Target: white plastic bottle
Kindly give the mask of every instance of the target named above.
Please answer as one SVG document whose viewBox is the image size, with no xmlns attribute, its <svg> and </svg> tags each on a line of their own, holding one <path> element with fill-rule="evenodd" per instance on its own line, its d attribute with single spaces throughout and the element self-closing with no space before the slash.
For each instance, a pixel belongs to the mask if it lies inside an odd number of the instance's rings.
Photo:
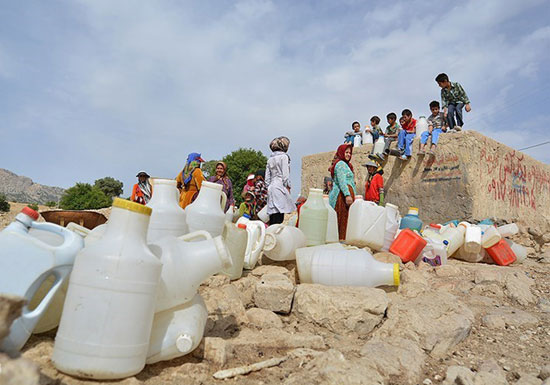
<svg viewBox="0 0 550 385">
<path fill-rule="evenodd" d="M 236 225 L 232 223 L 226 222 L 222 236 L 224 242 L 231 257 L 232 263 L 231 267 L 224 267 L 221 273 L 227 276 L 232 280 L 240 278 L 242 274 L 247 245 L 248 233 L 246 230 L 246 225 L 242 224 Z"/>
<path fill-rule="evenodd" d="M 383 263 L 374 259 L 370 253 L 363 249 L 353 250 L 348 250 L 335 248 L 331 249 L 325 248 L 316 250 L 312 253 L 305 248 L 300 248 L 296 252 L 297 267 L 301 283 L 313 283 L 331 286 L 360 286 L 375 287 L 385 285 L 399 286 L 399 264 Z"/>
<path fill-rule="evenodd" d="M 518 233 L 519 232 L 519 228 L 518 227 L 515 223 L 510 223 L 512 224 L 508 224 L 501 226 L 500 225 L 497 229 L 501 236 L 502 237 L 509 237 L 514 235 Z"/>
<path fill-rule="evenodd" d="M 323 195 L 323 200 L 328 211 L 327 228 L 326 239 L 326 243 L 334 243 L 339 242 L 338 223 L 336 211 L 332 207 L 329 202 L 329 195 Z"/>
<path fill-rule="evenodd" d="M 485 228 L 485 229 L 482 236 L 482 240 L 481 244 L 483 248 L 487 249 L 493 246 L 500 241 L 502 237 L 501 236 L 499 232 L 495 226 L 489 226 Z"/>
<path fill-rule="evenodd" d="M 265 243 L 263 251 L 266 256 L 272 260 L 277 261 L 294 260 L 296 249 L 301 248 L 306 246 L 307 241 L 305 236 L 299 228 L 288 226 L 281 224 L 277 224 L 268 227 L 266 231 Z"/>
<path fill-rule="evenodd" d="M 464 248 L 467 253 L 479 253 L 481 250 L 481 242 L 482 232 L 480 227 L 472 224 L 467 224 L 466 228 L 465 237 Z M 466 222 L 461 222 L 459 226 L 463 223 Z"/>
<path fill-rule="evenodd" d="M 307 240 L 307 246 L 312 246 L 324 244 L 326 243 L 327 226 L 328 218 L 328 211 L 323 200 L 323 194 L 321 189 L 310 188 L 308 198 L 306 202 L 302 207 L 300 213 L 299 227 L 303 232 Z"/>
<path fill-rule="evenodd" d="M 447 249 L 447 257 L 451 257 L 464 243 L 466 228 L 465 224 L 461 225 L 457 227 L 448 227 L 442 234 L 443 238 L 448 242 Z"/>
<path fill-rule="evenodd" d="M 375 250 L 381 250 L 384 244 L 385 231 L 386 227 L 386 213 L 385 208 L 373 202 L 356 199 L 350 207 L 346 235 L 346 243 L 360 247 L 368 246 Z"/>
<path fill-rule="evenodd" d="M 428 243 L 426 247 L 429 251 L 428 253 L 422 252 L 421 255 L 421 260 L 426 263 L 430 264 L 432 266 L 441 266 L 447 264 L 447 253 L 448 241 L 442 241 L 434 239 L 428 239 Z"/>
<path fill-rule="evenodd" d="M 154 192 L 152 197 L 147 205 L 153 209 L 150 220 L 147 237 L 147 242 L 151 243 L 167 235 L 178 236 L 185 235 L 188 231 L 185 212 L 179 205 L 179 193 L 176 186 L 176 181 L 172 179 L 166 179 L 154 178 L 152 181 Z"/>
<path fill-rule="evenodd" d="M 429 127 L 429 126 L 428 122 L 425 116 L 419 116 L 416 127 L 416 133 L 417 137 L 420 137 L 423 132 L 428 131 Z"/>
<path fill-rule="evenodd" d="M 43 295 L 41 299 L 32 310 L 25 306 L 20 317 L 15 320 L 11 326 L 9 335 L 1 341 L 0 350 L 15 353 L 22 348 L 39 322 L 41 318 L 46 312 L 71 271 L 76 255 L 82 248 L 84 244 L 82 238 L 74 233 L 60 226 L 50 223 L 41 223 L 35 222 L 39 214 L 26 206 L 16 217 L 13 222 L 0 232 L 0 292 L 20 296 L 29 301 L 36 295 L 38 290 L 48 278 L 52 277 L 51 285 Z M 52 246 L 35 238 L 28 234 L 30 226 L 36 229 L 57 234 L 64 240 L 60 246 Z"/>
<path fill-rule="evenodd" d="M 384 237 L 384 243 L 381 251 L 388 251 L 395 238 L 397 231 L 399 228 L 400 217 L 398 209 L 398 206 L 394 205 L 390 203 L 386 203 L 385 207 L 386 215 L 386 221 Z"/>
<path fill-rule="evenodd" d="M 155 307 L 157 288 L 161 273 L 162 264 L 146 245 L 146 237 L 152 208 L 115 197 L 106 231 L 103 237 L 79 253 L 72 271 L 62 317 L 55 341 L 52 360 L 57 369 L 72 376 L 97 379 L 119 379 L 139 373 L 145 364 Z"/>
<path fill-rule="evenodd" d="M 221 235 L 225 221 L 225 215 L 224 210 L 227 198 L 225 194 L 222 190 L 222 185 L 220 184 L 204 181 L 201 186 L 197 199 L 185 209 L 188 227 L 190 232 L 201 230 L 206 230 L 214 237 Z"/>
<path fill-rule="evenodd" d="M 264 222 L 258 221 L 248 221 L 246 224 L 246 230 L 248 234 L 247 243 L 247 247 L 245 252 L 244 263 L 244 269 L 253 269 L 258 261 L 264 246 L 266 230 Z"/>
<path fill-rule="evenodd" d="M 203 336 L 208 315 L 206 306 L 202 298 L 199 294 L 195 294 L 192 300 L 181 305 L 175 307 L 155 314 L 147 356 L 146 364 L 152 364 L 161 361 L 170 360 L 187 354 L 193 351 L 200 343 Z"/>
<path fill-rule="evenodd" d="M 202 282 L 212 275 L 221 272 L 223 268 L 231 267 L 231 257 L 220 235 L 214 238 L 206 231 L 201 230 L 178 237 L 165 237 L 149 245 L 150 250 L 161 260 L 163 267 L 156 301 L 155 312 L 162 311 L 187 302 L 193 298 Z"/>
</svg>

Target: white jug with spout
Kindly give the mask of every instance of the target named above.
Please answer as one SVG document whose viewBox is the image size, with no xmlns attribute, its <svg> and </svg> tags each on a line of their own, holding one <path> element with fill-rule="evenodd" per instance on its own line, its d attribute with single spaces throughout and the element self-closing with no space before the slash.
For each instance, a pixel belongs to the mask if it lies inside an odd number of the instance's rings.
<svg viewBox="0 0 550 385">
<path fill-rule="evenodd" d="M 172 179 L 167 179 L 153 178 L 152 181 L 154 192 L 151 199 L 147 205 L 153 209 L 150 220 L 147 236 L 147 242 L 151 243 L 165 236 L 170 235 L 177 237 L 186 234 L 188 231 L 185 212 L 179 204 L 179 193 L 176 186 L 176 181 Z"/>
<path fill-rule="evenodd" d="M 206 306 L 201 296 L 197 292 L 191 301 L 175 307 L 155 314 L 148 351 L 146 364 L 152 364 L 161 361 L 170 360 L 187 354 L 193 351 L 200 343 L 203 336 L 208 315 Z"/>
<path fill-rule="evenodd" d="M 362 144 L 362 135 L 355 135 L 353 139 L 353 147 L 360 147 Z"/>
<path fill-rule="evenodd" d="M 249 220 L 246 224 L 246 229 L 248 234 L 247 245 L 244 261 L 244 269 L 253 269 L 258 261 L 264 246 L 266 229 L 264 223 L 260 221 L 251 221 Z"/>
<path fill-rule="evenodd" d="M 281 224 L 274 224 L 276 225 L 269 226 L 266 231 L 265 242 L 263 251 L 266 256 L 272 260 L 276 261 L 293 260 L 295 259 L 295 251 L 299 248 L 306 247 L 307 240 L 304 234 L 299 228 L 288 226 Z"/>
<path fill-rule="evenodd" d="M 321 245 L 326 243 L 328 216 L 329 215 L 328 210 L 323 199 L 323 193 L 322 189 L 310 188 L 308 198 L 304 205 L 301 208 L 299 222 L 299 227 L 303 232 L 307 240 L 307 246 L 312 246 Z"/>
<path fill-rule="evenodd" d="M 77 253 L 81 250 L 84 244 L 82 238 L 70 231 L 60 226 L 50 223 L 43 223 L 35 222 L 40 214 L 26 206 L 16 217 L 14 222 L 7 226 L 0 234 L 0 273 L 3 277 L 0 281 L 0 292 L 16 295 L 25 298 L 28 302 L 34 297 L 41 286 L 48 278 L 52 279 L 52 285 L 39 303 L 31 309 L 27 306 L 23 307 L 22 315 L 14 321 L 10 329 L 10 334 L 5 338 L 0 346 L 1 350 L 14 353 L 22 348 L 45 313 L 70 273 Z M 58 246 L 52 246 L 35 238 L 28 234 L 30 227 L 38 230 L 52 232 L 63 238 L 63 243 Z"/>
<path fill-rule="evenodd" d="M 390 203 L 386 203 L 385 208 L 386 216 L 386 220 L 384 236 L 384 243 L 381 251 L 388 251 L 396 236 L 396 234 L 399 228 L 400 220 L 400 215 L 398 210 L 398 206 L 394 205 Z"/>
<path fill-rule="evenodd" d="M 383 285 L 388 285 L 399 286 L 399 264 L 395 264 L 379 262 L 369 253 L 363 249 L 353 250 L 321 248 L 311 252 L 306 248 L 300 248 L 296 252 L 297 267 L 301 283 L 313 283 L 331 286 L 360 286 L 375 287 Z"/>
<path fill-rule="evenodd" d="M 201 186 L 198 196 L 194 202 L 185 209 L 187 222 L 190 232 L 201 230 L 206 230 L 214 237 L 221 235 L 225 221 L 225 215 L 224 211 L 227 199 L 226 195 L 222 190 L 223 186 L 220 184 L 204 181 Z"/>
<path fill-rule="evenodd" d="M 269 215 L 267 213 L 267 205 L 265 205 L 258 213 L 257 215 L 260 220 L 265 223 L 268 223 L 270 218 L 269 219 Z"/>
<path fill-rule="evenodd" d="M 152 208 L 118 198 L 115 198 L 105 234 L 98 241 L 82 250 L 77 256 L 70 280 L 62 316 L 53 351 L 52 360 L 57 369 L 72 376 L 97 379 L 116 379 L 131 376 L 141 371 L 145 365 L 156 301 L 157 287 L 160 279 L 162 264 L 146 245 L 147 231 Z"/>
<path fill-rule="evenodd" d="M 420 116 L 417 121 L 416 128 L 416 136 L 419 137 L 420 137 L 423 132 L 428 131 L 429 127 L 428 121 L 427 120 L 425 116 Z"/>
<path fill-rule="evenodd" d="M 242 224 L 236 225 L 232 223 L 226 222 L 224 228 L 222 235 L 222 238 L 230 255 L 232 262 L 231 267 L 227 267 L 222 269 L 221 273 L 228 276 L 232 280 L 239 279 L 242 275 L 244 260 L 247 248 L 248 234 L 246 230 L 246 225 Z"/>
<path fill-rule="evenodd" d="M 380 250 L 384 244 L 384 240 L 386 223 L 386 212 L 384 208 L 373 202 L 360 199 L 356 199 L 350 208 L 349 212 L 346 236 L 346 243 L 360 247 L 368 246 L 375 250 Z"/>
<path fill-rule="evenodd" d="M 329 202 L 329 197 L 327 194 L 323 194 L 323 199 L 325 206 L 328 210 L 327 231 L 326 238 L 326 243 L 334 243 L 339 242 L 338 223 L 336 211 L 332 207 Z"/>
<path fill-rule="evenodd" d="M 372 153 L 375 154 L 383 154 L 385 145 L 384 136 L 381 135 L 374 144 L 373 150 Z"/>
<path fill-rule="evenodd" d="M 218 273 L 223 269 L 231 266 L 231 257 L 220 235 L 214 238 L 206 230 L 201 230 L 178 237 L 165 237 L 149 245 L 152 252 L 159 258 L 163 265 L 156 303 L 155 312 L 159 312 L 187 302 L 193 298 L 202 282 L 212 275 Z M 202 238 L 202 241 L 195 241 Z"/>
</svg>

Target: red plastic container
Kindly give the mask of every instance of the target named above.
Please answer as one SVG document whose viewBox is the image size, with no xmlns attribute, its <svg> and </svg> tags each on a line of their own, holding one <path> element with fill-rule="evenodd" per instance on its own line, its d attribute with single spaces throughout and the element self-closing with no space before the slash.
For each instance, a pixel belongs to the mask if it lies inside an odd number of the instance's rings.
<svg viewBox="0 0 550 385">
<path fill-rule="evenodd" d="M 505 240 L 501 239 L 498 243 L 486 249 L 487 252 L 496 264 L 503 266 L 506 266 L 516 261 L 516 256 L 513 251 Z"/>
<path fill-rule="evenodd" d="M 413 231 L 407 228 L 402 230 L 394 241 L 390 247 L 389 252 L 399 256 L 404 263 L 411 261 L 414 262 L 420 254 L 428 242 L 419 235 Z"/>
</svg>

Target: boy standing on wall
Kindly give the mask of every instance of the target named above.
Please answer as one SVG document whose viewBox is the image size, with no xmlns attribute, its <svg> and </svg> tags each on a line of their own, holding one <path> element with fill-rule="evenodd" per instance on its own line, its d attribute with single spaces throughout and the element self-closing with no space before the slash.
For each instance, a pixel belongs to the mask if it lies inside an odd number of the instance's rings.
<svg viewBox="0 0 550 385">
<path fill-rule="evenodd" d="M 398 147 L 402 154 L 400 159 L 404 160 L 408 160 L 412 155 L 412 144 L 414 139 L 416 135 L 416 126 L 417 120 L 412 118 L 412 112 L 408 109 L 402 110 L 402 129 L 398 135 Z"/>
<path fill-rule="evenodd" d="M 457 82 L 450 82 L 448 75 L 444 73 L 440 73 L 435 79 L 435 80 L 441 88 L 441 99 L 445 117 L 446 117 L 449 129 L 452 130 L 460 131 L 464 123 L 462 117 L 462 108 L 464 107 L 467 113 L 471 111 L 470 101 L 462 86 Z M 456 117 L 456 124 L 455 121 L 455 115 Z"/>
<path fill-rule="evenodd" d="M 428 131 L 424 131 L 421 135 L 421 141 L 419 155 L 425 154 L 425 150 L 428 139 L 431 135 L 431 149 L 429 150 L 429 154 L 433 155 L 437 144 L 439 136 L 442 132 L 446 132 L 446 124 L 445 120 L 444 115 L 440 110 L 440 105 L 438 101 L 433 101 L 429 104 L 432 114 L 427 118 L 428 124 Z"/>
</svg>

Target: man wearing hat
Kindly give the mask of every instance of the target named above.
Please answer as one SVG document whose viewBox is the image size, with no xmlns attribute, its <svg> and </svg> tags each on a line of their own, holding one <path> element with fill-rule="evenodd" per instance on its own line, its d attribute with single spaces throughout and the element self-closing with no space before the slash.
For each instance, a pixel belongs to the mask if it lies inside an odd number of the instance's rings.
<svg viewBox="0 0 550 385">
<path fill-rule="evenodd" d="M 152 187 L 149 181 L 150 176 L 144 171 L 140 171 L 136 176 L 138 179 L 138 183 L 134 185 L 132 190 L 131 201 L 145 205 L 149 202 L 152 196 Z"/>
<path fill-rule="evenodd" d="M 367 169 L 368 173 L 365 185 L 365 195 L 364 199 L 368 201 L 372 201 L 380 205 L 384 205 L 384 190 L 383 169 L 378 163 L 372 160 L 368 160 L 364 165 Z"/>
</svg>

